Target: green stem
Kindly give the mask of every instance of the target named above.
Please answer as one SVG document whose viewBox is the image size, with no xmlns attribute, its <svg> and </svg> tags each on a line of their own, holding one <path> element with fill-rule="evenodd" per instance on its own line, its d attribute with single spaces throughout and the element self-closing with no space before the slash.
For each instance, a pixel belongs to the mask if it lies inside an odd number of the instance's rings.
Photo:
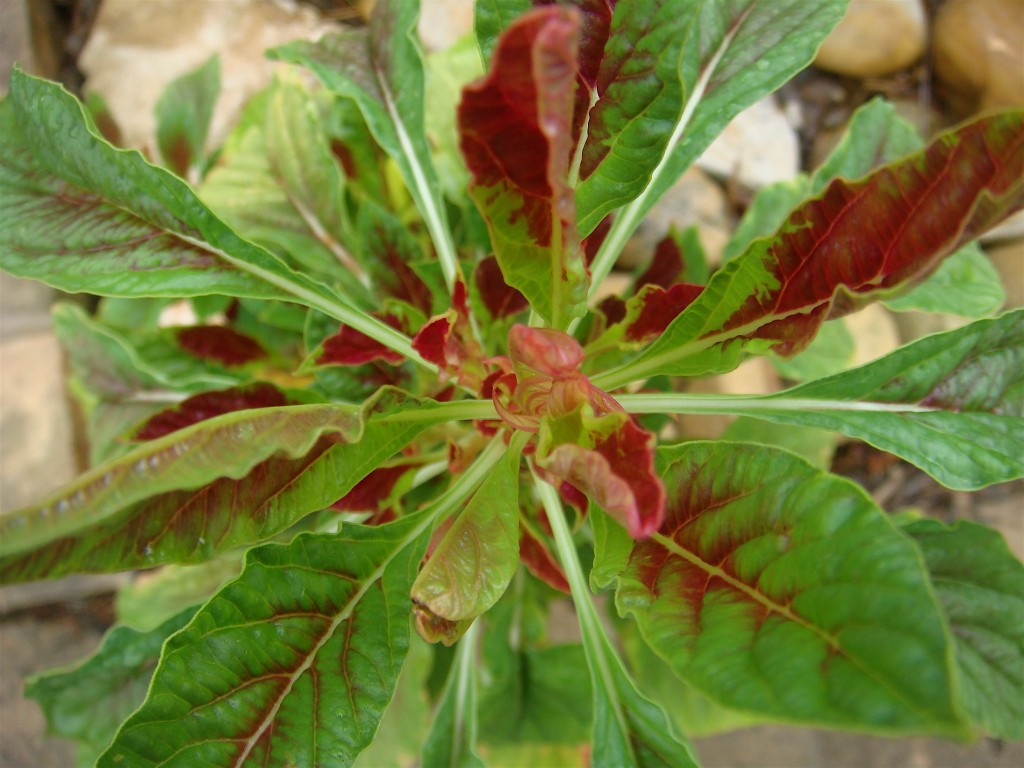
<svg viewBox="0 0 1024 768">
<path fill-rule="evenodd" d="M 557 492 L 553 487 L 534 475 L 535 487 L 543 505 L 554 536 L 555 550 L 569 583 L 578 618 L 585 656 L 594 687 L 602 692 L 607 698 L 621 733 L 629 734 L 629 727 L 618 693 L 618 687 L 610 657 L 613 652 L 591 597 L 564 514 Z"/>
<path fill-rule="evenodd" d="M 474 621 L 459 641 L 453 666 L 453 673 L 457 675 L 455 679 L 455 697 L 452 755 L 461 757 L 467 748 L 473 750 L 476 740 L 476 718 L 472 716 L 476 706 L 477 684 L 475 665 L 476 648 L 480 622 Z"/>
<path fill-rule="evenodd" d="M 302 284 L 299 280 L 295 280 L 234 256 L 202 240 L 176 234 L 178 238 L 215 255 L 241 270 L 249 273 L 291 295 L 306 305 L 319 310 L 331 317 L 355 329 L 431 372 L 437 372 L 436 366 L 423 359 L 412 347 L 408 337 L 378 319 L 320 291 Z"/>
<path fill-rule="evenodd" d="M 783 395 L 736 395 L 730 396 L 687 394 L 636 394 L 615 396 L 617 400 L 628 413 L 663 413 L 739 415 L 770 411 L 795 411 L 804 413 L 818 411 L 913 413 L 934 413 L 937 409 L 912 404 L 846 401 L 806 398 L 788 398 Z"/>
</svg>

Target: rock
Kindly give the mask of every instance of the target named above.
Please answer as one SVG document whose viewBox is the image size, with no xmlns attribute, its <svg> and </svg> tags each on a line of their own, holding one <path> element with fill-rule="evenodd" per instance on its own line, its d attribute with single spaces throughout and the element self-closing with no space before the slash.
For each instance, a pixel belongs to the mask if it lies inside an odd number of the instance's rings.
<svg viewBox="0 0 1024 768">
<path fill-rule="evenodd" d="M 755 190 L 773 182 L 791 179 L 799 170 L 799 142 L 797 134 L 786 115 L 772 96 L 767 96 L 739 113 L 727 126 L 696 162 L 698 167 L 718 177 L 733 180 L 750 189 Z"/>
<path fill-rule="evenodd" d="M 961 115 L 996 108 L 1024 105 L 1024 0 L 949 0 L 940 7 L 934 23 L 933 56 L 935 74 L 943 94 Z"/>
<path fill-rule="evenodd" d="M 37 73 L 32 50 L 27 11 L 27 3 L 20 2 L 0 2 L 0 96 L 6 95 L 9 75 L 14 64 L 18 64 L 30 73 Z"/>
<path fill-rule="evenodd" d="M 628 269 L 648 264 L 658 243 L 673 226 L 680 231 L 692 225 L 698 226 L 701 242 L 711 264 L 720 263 L 722 252 L 731 232 L 732 222 L 727 199 L 722 187 L 699 168 L 692 167 L 682 177 L 655 205 L 627 243 L 618 261 L 619 265 Z"/>
<path fill-rule="evenodd" d="M 1024 238 L 1024 210 L 1017 212 L 1002 222 L 1002 223 L 981 235 L 979 239 L 984 243 L 992 243 L 1011 239 Z"/>
<path fill-rule="evenodd" d="M 167 83 L 199 66 L 214 53 L 220 53 L 222 88 L 211 126 L 210 145 L 217 146 L 231 128 L 240 109 L 253 94 L 268 83 L 277 64 L 264 58 L 265 49 L 297 39 L 315 39 L 333 26 L 319 19 L 313 8 L 287 5 L 271 0 L 194 0 L 184 3 L 174 0 L 104 0 L 91 37 L 79 63 L 88 78 L 86 88 L 103 94 L 122 129 L 125 143 L 136 148 L 155 145 L 154 106 Z"/>
<path fill-rule="evenodd" d="M 427 51 L 434 51 L 446 49 L 463 37 L 473 31 L 474 4 L 465 0 L 423 0 L 418 28 L 424 46 Z"/>
<path fill-rule="evenodd" d="M 856 367 L 881 357 L 895 350 L 901 343 L 898 327 L 891 313 L 879 304 L 870 304 L 854 314 L 847 316 L 846 323 L 856 342 L 856 348 L 852 367 Z"/>
<path fill-rule="evenodd" d="M 926 17 L 920 0 L 851 0 L 846 14 L 825 40 L 815 60 L 817 67 L 839 74 L 860 78 L 877 77 L 895 72 L 916 63 L 924 53 L 927 32 Z"/>
<path fill-rule="evenodd" d="M 3 447 L 0 451 L 0 509 L 10 511 L 40 500 L 48 493 L 72 479 L 76 473 L 71 413 L 65 392 L 62 350 L 52 332 L 42 331 L 0 341 L 0 432 L 3 436 Z"/>
<path fill-rule="evenodd" d="M 988 246 L 984 249 L 1000 274 L 1007 297 L 1005 309 L 1024 307 L 1024 238 Z"/>
</svg>

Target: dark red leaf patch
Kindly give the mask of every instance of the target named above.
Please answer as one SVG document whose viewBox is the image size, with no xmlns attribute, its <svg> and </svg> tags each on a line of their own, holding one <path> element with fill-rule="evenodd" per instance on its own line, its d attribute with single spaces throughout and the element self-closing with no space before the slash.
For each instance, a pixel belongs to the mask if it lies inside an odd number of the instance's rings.
<svg viewBox="0 0 1024 768">
<path fill-rule="evenodd" d="M 322 352 L 316 361 L 318 365 L 341 365 L 352 366 L 361 365 L 378 360 L 393 364 L 400 364 L 404 359 L 401 355 L 359 331 L 349 326 L 341 325 L 337 334 L 326 339 L 322 345 Z M 392 327 L 401 330 L 400 321 L 394 315 L 385 315 L 379 318 Z"/>
<path fill-rule="evenodd" d="M 152 440 L 208 419 L 228 413 L 242 410 L 283 406 L 290 403 L 286 396 L 270 384 L 261 382 L 247 387 L 236 387 L 218 391 L 201 393 L 188 398 L 174 408 L 161 411 L 149 419 L 135 432 L 133 439 L 141 441 Z"/>
<path fill-rule="evenodd" d="M 228 367 L 244 365 L 266 357 L 267 353 L 256 340 L 229 327 L 210 325 L 183 328 L 177 331 L 176 338 L 181 348 L 198 358 L 219 363 Z"/>
<path fill-rule="evenodd" d="M 528 308 L 528 302 L 521 292 L 506 283 L 496 258 L 492 256 L 484 259 L 477 267 L 475 274 L 476 285 L 485 306 L 493 318 L 498 319 L 521 312 Z"/>
</svg>

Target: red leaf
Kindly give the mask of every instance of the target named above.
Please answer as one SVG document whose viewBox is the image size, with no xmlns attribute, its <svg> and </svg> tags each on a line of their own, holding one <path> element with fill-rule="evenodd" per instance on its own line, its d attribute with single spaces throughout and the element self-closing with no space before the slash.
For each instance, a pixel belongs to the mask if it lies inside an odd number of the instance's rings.
<svg viewBox="0 0 1024 768">
<path fill-rule="evenodd" d="M 567 183 L 573 144 L 572 130 L 580 13 L 560 5 L 529 11 L 511 24 L 502 35 L 495 50 L 490 73 L 465 88 L 458 110 L 460 146 L 472 179 L 469 191 L 488 225 L 494 250 L 507 282 L 522 291 L 536 311 L 556 326 L 561 313 L 571 314 L 585 298 L 586 274 L 576 226 L 574 191 Z"/>
<path fill-rule="evenodd" d="M 465 88 L 458 112 L 462 151 L 476 186 L 491 186 L 500 182 L 508 183 L 518 191 L 522 199 L 519 215 L 525 216 L 531 237 L 542 246 L 551 245 L 553 198 L 572 197 L 565 180 L 570 152 L 569 120 L 576 66 L 575 43 L 579 26 L 579 15 L 561 7 L 534 10 L 519 18 L 503 34 L 494 53 L 494 63 L 488 76 Z"/>
<path fill-rule="evenodd" d="M 381 360 L 393 364 L 400 364 L 404 358 L 399 354 L 359 331 L 349 326 L 341 325 L 336 334 L 324 340 L 321 353 L 316 362 L 320 365 L 327 365 L 331 364 L 351 366 L 362 365 L 377 360 Z M 399 319 L 392 315 L 385 315 L 379 318 L 396 329 L 400 329 Z"/>
<path fill-rule="evenodd" d="M 493 319 L 499 319 L 522 311 L 528 308 L 528 302 L 521 292 L 506 283 L 496 258 L 492 256 L 486 258 L 478 264 L 475 275 L 476 285 L 482 299 Z"/>
<path fill-rule="evenodd" d="M 596 435 L 593 449 L 572 443 L 564 443 L 555 447 L 543 460 L 543 468 L 581 490 L 595 503 L 626 528 L 633 538 L 641 539 L 648 537 L 660 527 L 665 511 L 665 494 L 663 485 L 654 470 L 654 436 L 642 429 L 628 416 L 623 415 L 623 420 L 619 428 L 604 436 Z"/>
<path fill-rule="evenodd" d="M 196 326 L 179 329 L 176 336 L 179 345 L 186 351 L 198 358 L 218 362 L 226 366 L 240 366 L 266 357 L 266 352 L 258 342 L 250 337 L 228 327 L 227 326 Z"/>
<path fill-rule="evenodd" d="M 648 284 L 653 284 L 667 289 L 678 281 L 685 267 L 682 250 L 674 237 L 667 235 L 657 245 L 651 263 L 643 274 L 636 280 L 635 284 L 638 288 Z"/>
<path fill-rule="evenodd" d="M 658 337 L 677 316 L 698 297 L 703 290 L 703 286 L 686 283 L 677 283 L 666 290 L 656 285 L 649 284 L 627 303 L 627 317 L 625 321 L 625 339 L 631 342 L 639 342 L 648 341 Z"/>
<path fill-rule="evenodd" d="M 757 332 L 745 336 L 777 340 L 776 352 L 793 355 L 805 346 L 823 321 L 857 310 L 881 290 L 911 285 L 929 275 L 944 257 L 1024 205 L 1024 113 L 1019 111 L 986 117 L 939 137 L 920 153 L 880 169 L 861 181 L 834 180 L 819 198 L 809 201 L 791 214 L 777 236 L 768 242 L 761 264 L 769 271 L 768 280 L 777 281 L 778 290 L 754 292 L 712 335 L 754 324 Z"/>
<path fill-rule="evenodd" d="M 142 441 L 151 440 L 211 418 L 231 412 L 249 409 L 274 407 L 288 405 L 290 401 L 270 383 L 261 383 L 245 387 L 235 387 L 223 390 L 198 394 L 188 398 L 175 407 L 157 413 L 144 423 L 133 435 L 134 440 Z"/>
<path fill-rule="evenodd" d="M 345 512 L 369 512 L 379 510 L 390 495 L 399 479 L 411 469 L 407 464 L 391 467 L 382 467 L 373 471 L 356 484 L 346 495 L 330 506 L 332 510 Z"/>
<path fill-rule="evenodd" d="M 532 373 L 553 377 L 566 376 L 577 372 L 584 359 L 584 351 L 577 341 L 570 336 L 557 330 L 542 328 L 535 328 L 520 324 L 514 324 L 510 329 L 508 335 L 508 353 L 517 372 L 522 379 Z"/>
<path fill-rule="evenodd" d="M 415 336 L 412 341 L 412 347 L 420 356 L 444 370 L 449 367 L 449 343 L 454 325 L 452 317 L 452 310 L 447 313 L 434 317 L 425 324 Z"/>
<path fill-rule="evenodd" d="M 587 237 L 583 239 L 582 245 L 584 252 L 585 264 L 589 267 L 608 234 L 613 220 L 612 214 L 603 218 L 595 228 Z"/>
<path fill-rule="evenodd" d="M 522 562 L 531 573 L 554 588 L 568 594 L 572 594 L 563 570 L 554 558 L 546 544 L 534 536 L 525 526 L 520 526 L 520 557 Z"/>
</svg>

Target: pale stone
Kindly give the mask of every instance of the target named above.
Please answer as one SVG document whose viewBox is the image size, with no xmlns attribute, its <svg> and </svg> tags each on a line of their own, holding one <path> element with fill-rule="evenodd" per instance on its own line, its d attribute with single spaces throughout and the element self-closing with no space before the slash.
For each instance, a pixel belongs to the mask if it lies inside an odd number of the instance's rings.
<svg viewBox="0 0 1024 768">
<path fill-rule="evenodd" d="M 1012 241 L 986 246 L 985 251 L 1001 276 L 1007 299 L 1005 309 L 1024 307 L 1024 238 Z"/>
<path fill-rule="evenodd" d="M 785 112 L 772 96 L 762 99 L 739 113 L 696 161 L 698 167 L 718 177 L 733 180 L 750 189 L 759 189 L 768 184 L 793 178 L 799 170 L 800 157 L 798 136 Z"/>
<path fill-rule="evenodd" d="M 727 198 L 723 189 L 716 181 L 698 168 L 692 166 L 674 186 L 670 188 L 651 210 L 627 243 L 619 259 L 619 264 L 629 269 L 648 264 L 654 253 L 657 245 L 674 226 L 679 232 L 695 224 L 698 228 L 701 241 L 710 263 L 715 264 L 720 263 L 722 254 L 733 225 Z"/>
<path fill-rule="evenodd" d="M 1013 239 L 1024 238 L 1024 209 L 1005 219 L 1002 223 L 981 235 L 980 240 L 984 243 L 990 243 Z"/>
<path fill-rule="evenodd" d="M 11 511 L 40 500 L 48 493 L 72 479 L 76 473 L 71 415 L 65 392 L 62 351 L 52 332 L 42 331 L 0 341 L 0 500 L 0 510 Z"/>
<path fill-rule="evenodd" d="M 429 51 L 436 51 L 445 49 L 473 31 L 474 0 L 423 0 L 418 29 L 424 48 Z"/>
<path fill-rule="evenodd" d="M 1024 105 L 1024 0 L 949 0 L 940 7 L 934 26 L 933 58 L 935 73 L 941 87 L 941 93 L 963 113 Z"/>
<path fill-rule="evenodd" d="M 860 366 L 894 351 L 901 343 L 898 327 L 891 313 L 879 304 L 871 304 L 853 314 L 846 317 L 847 326 L 856 341 L 854 359 L 852 367 Z"/>
<path fill-rule="evenodd" d="M 924 54 L 927 31 L 926 16 L 920 0 L 851 0 L 846 14 L 825 40 L 816 57 L 815 64 L 823 69 L 840 74 L 861 78 L 876 77 L 896 72 L 917 62 Z"/>
<path fill-rule="evenodd" d="M 126 145 L 137 147 L 154 147 L 155 128 L 154 107 L 166 84 L 196 68 L 215 53 L 220 53 L 222 88 L 211 126 L 210 147 L 218 145 L 232 127 L 241 108 L 252 95 L 269 83 L 275 67 L 285 66 L 265 59 L 264 50 L 298 39 L 315 39 L 333 26 L 321 20 L 312 8 L 267 0 L 104 0 L 90 39 L 79 62 L 88 79 L 87 88 L 102 93 L 122 130 Z"/>
</svg>

